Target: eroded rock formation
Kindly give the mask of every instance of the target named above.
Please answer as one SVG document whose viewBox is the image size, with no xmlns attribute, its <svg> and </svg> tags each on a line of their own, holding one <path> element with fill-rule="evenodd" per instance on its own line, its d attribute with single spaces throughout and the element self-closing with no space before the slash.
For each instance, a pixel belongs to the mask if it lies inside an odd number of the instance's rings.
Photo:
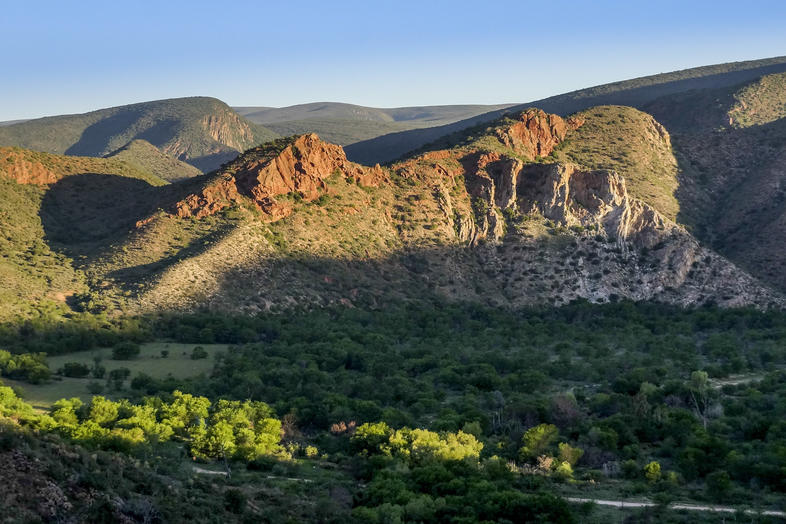
<svg viewBox="0 0 786 524">
<path fill-rule="evenodd" d="M 296 194 L 300 200 L 311 201 L 328 192 L 327 178 L 334 175 L 341 176 L 361 185 L 376 186 L 385 180 L 385 172 L 378 166 L 369 168 L 349 162 L 341 147 L 321 141 L 316 134 L 307 134 L 299 137 L 275 155 L 256 157 L 252 154 L 243 155 L 224 169 L 221 174 L 198 191 L 189 195 L 177 202 L 171 212 L 177 216 L 201 218 L 218 212 L 245 197 L 273 221 L 289 215 L 292 209 L 291 205 L 276 198 L 285 195 Z"/>
</svg>

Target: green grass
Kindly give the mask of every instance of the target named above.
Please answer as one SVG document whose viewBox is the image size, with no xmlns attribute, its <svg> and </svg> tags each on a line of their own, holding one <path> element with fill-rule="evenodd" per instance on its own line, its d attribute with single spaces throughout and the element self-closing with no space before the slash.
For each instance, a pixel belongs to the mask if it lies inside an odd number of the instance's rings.
<svg viewBox="0 0 786 524">
<path fill-rule="evenodd" d="M 207 374 L 212 370 L 216 354 L 227 349 L 227 344 L 190 344 L 163 342 L 142 344 L 140 356 L 133 360 L 121 361 L 111 359 L 111 349 L 107 348 L 73 353 L 48 358 L 49 367 L 54 373 L 67 362 L 76 362 L 93 367 L 95 357 L 101 357 L 101 365 L 105 367 L 108 375 L 113 369 L 126 368 L 131 371 L 130 379 L 141 373 L 160 379 L 170 376 L 181 379 Z M 38 409 L 46 409 L 59 399 L 77 397 L 87 401 L 94 395 L 88 391 L 88 384 L 97 380 L 92 378 L 72 378 L 55 376 L 53 381 L 39 386 L 4 378 L 2 381 L 20 391 L 24 399 Z M 208 358 L 196 360 L 189 358 L 195 346 L 201 346 L 208 352 Z M 122 398 L 124 393 L 107 390 L 103 394 L 112 398 Z M 166 359 L 160 355 L 163 350 L 170 351 Z M 96 381 L 103 385 L 107 382 L 105 378 Z"/>
</svg>

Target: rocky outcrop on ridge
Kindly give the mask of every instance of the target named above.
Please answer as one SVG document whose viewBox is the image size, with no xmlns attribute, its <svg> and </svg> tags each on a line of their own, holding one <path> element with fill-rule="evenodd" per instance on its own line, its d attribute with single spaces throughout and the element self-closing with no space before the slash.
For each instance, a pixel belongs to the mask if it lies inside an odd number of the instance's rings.
<svg viewBox="0 0 786 524">
<path fill-rule="evenodd" d="M 173 206 L 170 211 L 175 216 L 202 218 L 216 213 L 240 201 L 243 197 L 251 202 L 271 220 L 277 220 L 287 216 L 292 212 L 292 206 L 276 197 L 292 195 L 299 200 L 312 201 L 329 191 L 325 179 L 334 175 L 343 177 L 363 186 L 377 186 L 385 180 L 385 172 L 378 166 L 368 168 L 348 161 L 341 147 L 321 141 L 315 133 L 297 137 L 278 152 L 258 155 L 258 148 L 250 150 L 220 170 L 219 174 L 198 191 L 188 195 Z"/>
</svg>

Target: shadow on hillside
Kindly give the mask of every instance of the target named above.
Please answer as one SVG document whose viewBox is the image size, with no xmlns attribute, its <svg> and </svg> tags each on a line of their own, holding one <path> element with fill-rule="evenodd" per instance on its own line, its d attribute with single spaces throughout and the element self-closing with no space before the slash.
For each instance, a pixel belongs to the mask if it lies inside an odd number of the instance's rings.
<svg viewBox="0 0 786 524">
<path fill-rule="evenodd" d="M 442 126 L 398 132 L 355 143 L 345 147 L 348 158 L 352 161 L 367 165 L 391 162 L 444 136 L 496 119 L 504 114 L 534 107 L 564 116 L 598 105 L 625 105 L 638 108 L 660 97 L 697 89 L 721 88 L 741 83 L 764 75 L 786 71 L 786 62 L 744 70 L 722 73 L 696 78 L 683 79 L 652 85 L 626 88 L 604 94 L 601 89 L 591 88 L 535 101 L 487 113 L 468 119 Z M 614 89 L 615 84 L 608 84 L 607 89 Z M 625 85 L 624 81 L 616 85 Z"/>
<path fill-rule="evenodd" d="M 103 119 L 88 127 L 84 130 L 78 142 L 66 150 L 65 154 L 77 156 L 103 156 L 123 147 L 133 140 L 138 139 L 144 140 L 158 148 L 173 138 L 182 124 L 179 120 L 172 118 L 146 122 L 140 121 L 144 115 L 139 110 L 129 109 Z M 124 137 L 118 142 L 111 142 L 116 137 Z M 128 131 L 137 129 L 133 134 Z M 128 133 L 127 137 L 122 135 Z"/>
<path fill-rule="evenodd" d="M 50 187 L 44 196 L 41 204 L 40 217 L 48 243 L 59 244 L 67 248 L 94 243 L 106 244 L 131 230 L 137 221 L 148 215 L 156 209 L 161 191 L 142 180 L 114 175 L 87 173 L 65 177 Z"/>
<path fill-rule="evenodd" d="M 224 164 L 236 159 L 240 153 L 236 150 L 228 148 L 226 150 L 199 157 L 191 158 L 180 158 L 178 159 L 189 164 L 198 169 L 204 173 L 208 173 L 217 169 Z"/>
<path fill-rule="evenodd" d="M 675 194 L 680 209 L 676 222 L 686 225 L 701 243 L 717 251 L 754 276 L 782 290 L 786 290 L 786 261 L 780 254 L 786 241 L 786 227 L 781 226 L 785 217 L 786 188 L 782 186 L 782 159 L 786 151 L 786 118 L 746 128 L 728 128 L 721 130 L 717 127 L 718 111 L 713 112 L 708 116 L 700 116 L 702 106 L 694 105 L 693 111 L 678 104 L 677 110 L 670 114 L 654 110 L 654 115 L 670 132 L 675 155 L 678 165 L 678 184 Z M 685 127 L 686 122 L 694 123 L 694 127 Z"/>
<path fill-rule="evenodd" d="M 262 256 L 237 265 L 223 261 L 215 265 L 182 266 L 147 290 L 144 307 L 178 310 L 204 309 L 219 311 L 238 311 L 249 314 L 269 310 L 320 307 L 334 304 L 362 308 L 379 308 L 391 301 L 418 301 L 435 297 L 441 301 L 481 303 L 493 307 L 520 307 L 535 304 L 563 305 L 577 299 L 586 299 L 598 303 L 628 299 L 697 305 L 707 303 L 734 304 L 738 294 L 734 284 L 708 280 L 709 271 L 690 281 L 681 281 L 672 267 L 670 257 L 651 253 L 645 261 L 637 252 L 622 252 L 616 243 L 599 240 L 593 235 L 543 237 L 534 241 L 508 237 L 502 244 L 431 246 L 420 246 L 374 258 L 343 259 L 294 253 Z M 752 300 L 770 300 L 767 296 L 751 289 Z M 643 260 L 650 268 L 645 276 L 638 268 Z M 642 280 L 668 284 L 657 289 Z M 608 266 L 619 267 L 617 271 L 602 271 Z"/>
</svg>

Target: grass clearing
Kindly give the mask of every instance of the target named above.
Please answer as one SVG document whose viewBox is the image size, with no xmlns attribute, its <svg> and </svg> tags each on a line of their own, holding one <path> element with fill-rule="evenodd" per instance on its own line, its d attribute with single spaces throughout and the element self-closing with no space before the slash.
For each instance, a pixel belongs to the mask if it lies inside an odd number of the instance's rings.
<svg viewBox="0 0 786 524">
<path fill-rule="evenodd" d="M 153 342 L 141 345 L 140 356 L 132 360 L 111 360 L 111 348 L 104 348 L 55 356 L 48 358 L 49 367 L 55 374 L 66 362 L 76 362 L 92 366 L 96 357 L 101 357 L 101 365 L 106 368 L 106 377 L 113 369 L 126 368 L 131 371 L 130 379 L 142 372 L 160 380 L 170 375 L 176 378 L 188 378 L 211 372 L 216 354 L 227 349 L 228 344 L 190 344 L 167 342 Z M 88 384 L 95 381 L 105 386 L 106 378 L 99 380 L 91 378 L 74 378 L 54 376 L 52 381 L 46 384 L 34 385 L 4 378 L 1 381 L 19 391 L 24 399 L 38 409 L 46 409 L 59 399 L 77 397 L 87 401 L 94 395 L 88 391 Z M 195 360 L 191 359 L 191 353 L 196 346 L 201 346 L 208 354 L 207 358 Z M 106 388 L 102 394 L 115 400 L 124 396 L 122 391 L 113 391 Z M 161 351 L 168 351 L 168 356 L 163 359 Z"/>
</svg>

